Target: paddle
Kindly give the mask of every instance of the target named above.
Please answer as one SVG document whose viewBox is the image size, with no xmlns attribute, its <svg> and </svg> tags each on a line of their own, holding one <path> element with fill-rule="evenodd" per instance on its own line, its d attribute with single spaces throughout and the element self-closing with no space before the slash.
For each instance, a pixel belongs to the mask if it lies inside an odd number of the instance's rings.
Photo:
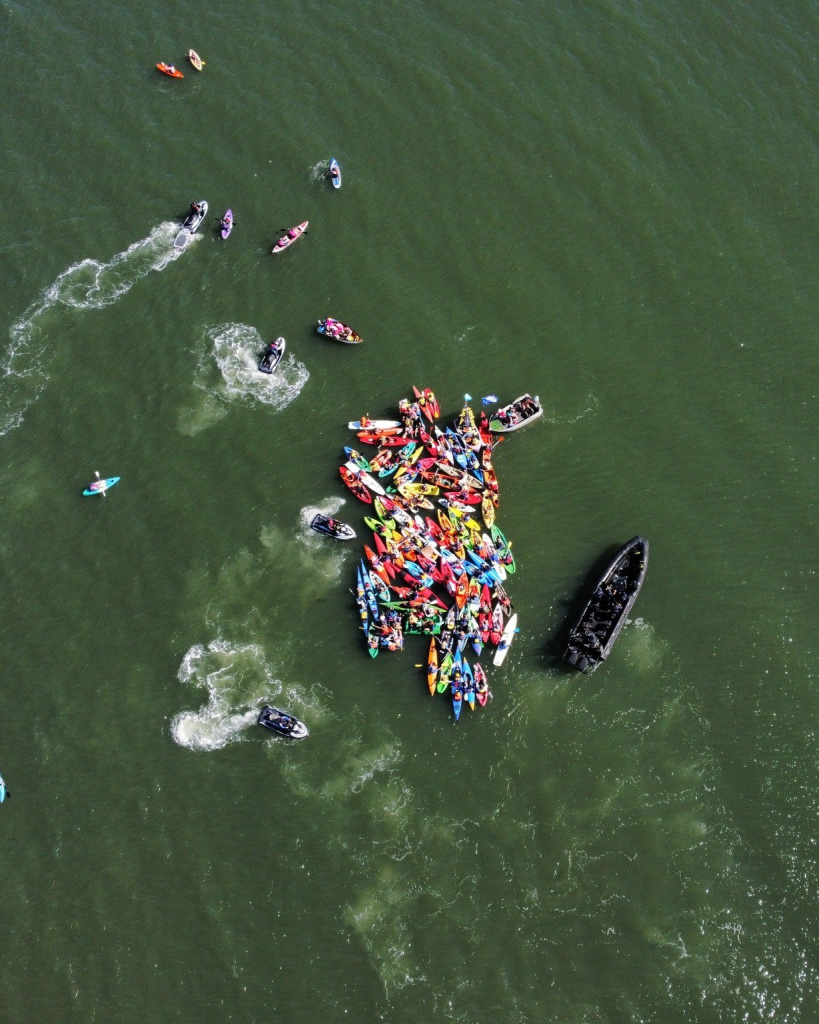
<svg viewBox="0 0 819 1024">
<path fill-rule="evenodd" d="M 100 491 L 103 497 L 107 496 L 106 495 L 106 489 L 104 486 L 97 489 L 101 490 Z M 94 471 L 98 481 L 100 481 L 101 480 L 100 475 L 98 471 Z"/>
</svg>

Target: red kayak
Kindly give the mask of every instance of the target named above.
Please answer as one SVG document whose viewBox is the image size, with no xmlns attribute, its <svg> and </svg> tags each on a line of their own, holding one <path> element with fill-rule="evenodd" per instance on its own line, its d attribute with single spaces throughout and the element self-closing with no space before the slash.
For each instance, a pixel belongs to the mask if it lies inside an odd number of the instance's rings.
<svg viewBox="0 0 819 1024">
<path fill-rule="evenodd" d="M 473 505 L 480 504 L 482 499 L 479 493 L 459 491 L 449 491 L 444 493 L 449 502 L 457 502 L 462 504 Z"/>
<path fill-rule="evenodd" d="M 156 68 L 161 72 L 171 77 L 182 79 L 184 77 L 183 73 L 178 70 L 172 64 L 168 64 L 161 62 L 156 64 Z"/>
<path fill-rule="evenodd" d="M 355 474 L 354 474 L 343 465 L 339 471 L 343 481 L 356 497 L 366 503 L 372 503 L 373 499 L 371 493 Z"/>
<path fill-rule="evenodd" d="M 358 439 L 367 444 L 376 445 L 381 445 L 394 447 L 406 445 L 407 441 L 404 436 L 375 434 L 363 431 L 357 434 Z"/>
</svg>

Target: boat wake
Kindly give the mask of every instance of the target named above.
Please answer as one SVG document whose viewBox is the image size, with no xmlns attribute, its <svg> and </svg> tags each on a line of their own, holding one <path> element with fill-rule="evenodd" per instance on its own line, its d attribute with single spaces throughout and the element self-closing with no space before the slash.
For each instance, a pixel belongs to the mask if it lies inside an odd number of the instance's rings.
<svg viewBox="0 0 819 1024">
<path fill-rule="evenodd" d="M 275 679 L 260 647 L 253 644 L 233 644 L 217 638 L 205 646 L 198 643 L 186 653 L 178 673 L 179 682 L 207 689 L 209 702 L 197 710 L 184 711 L 175 716 L 171 724 L 171 734 L 176 744 L 195 750 L 215 750 L 241 738 L 242 731 L 256 722 L 261 707 L 282 690 L 281 682 Z"/>
<path fill-rule="evenodd" d="M 104 263 L 89 258 L 67 268 L 37 299 L 11 327 L 9 347 L 0 360 L 2 379 L 0 386 L 0 436 L 21 424 L 26 410 L 36 399 L 47 383 L 45 347 L 38 340 L 48 327 L 51 319 L 62 308 L 81 310 L 102 309 L 114 303 L 152 270 L 160 271 L 182 254 L 172 244 L 179 227 L 175 222 L 164 222 L 153 229 L 149 235 Z"/>
<path fill-rule="evenodd" d="M 257 330 L 248 324 L 228 323 L 209 328 L 206 337 L 210 344 L 209 351 L 201 358 L 197 367 L 194 386 L 207 395 L 201 407 L 184 409 L 180 417 L 180 428 L 183 433 L 194 434 L 211 425 L 226 414 L 226 406 L 235 401 L 249 403 L 258 402 L 270 406 L 277 412 L 285 408 L 297 398 L 309 378 L 307 367 L 289 353 L 285 354 L 276 374 L 263 374 L 257 368 L 266 344 Z M 211 355 L 222 377 L 222 381 L 214 382 Z"/>
</svg>

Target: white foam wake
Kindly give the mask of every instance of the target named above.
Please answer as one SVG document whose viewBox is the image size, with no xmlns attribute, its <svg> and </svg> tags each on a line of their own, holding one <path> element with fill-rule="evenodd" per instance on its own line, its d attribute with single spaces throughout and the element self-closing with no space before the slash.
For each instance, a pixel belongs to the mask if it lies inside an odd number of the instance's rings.
<svg viewBox="0 0 819 1024">
<path fill-rule="evenodd" d="M 159 271 L 182 254 L 171 245 L 179 226 L 171 221 L 156 226 L 147 237 L 137 242 L 105 263 L 90 258 L 66 268 L 11 327 L 9 347 L 0 361 L 0 436 L 21 424 L 25 411 L 40 393 L 48 380 L 39 337 L 48 324 L 49 314 L 63 307 L 81 310 L 100 309 L 110 305 L 131 289 L 136 282 L 153 270 Z"/>
<path fill-rule="evenodd" d="M 345 503 L 345 499 L 336 496 L 328 498 L 318 505 L 309 505 L 302 508 L 299 515 L 300 525 L 299 539 L 308 549 L 317 550 L 326 548 L 326 539 L 310 528 L 310 524 L 316 515 L 335 516 Z"/>
<path fill-rule="evenodd" d="M 252 400 L 261 402 L 279 411 L 288 405 L 298 396 L 309 377 L 309 370 L 287 351 L 275 374 L 265 374 L 258 370 L 259 359 L 266 345 L 258 331 L 249 325 L 238 323 L 229 323 L 211 329 L 207 334 L 211 340 L 214 359 L 223 377 L 225 394 L 229 399 Z"/>
<path fill-rule="evenodd" d="M 186 653 L 178 673 L 179 682 L 205 688 L 208 693 L 208 703 L 197 710 L 184 711 L 176 715 L 171 724 L 171 734 L 177 744 L 196 750 L 216 750 L 240 738 L 242 732 L 256 721 L 261 706 L 282 691 L 282 683 L 275 679 L 260 647 L 253 644 L 234 644 L 217 638 L 205 646 L 198 643 Z"/>
<path fill-rule="evenodd" d="M 209 348 L 199 360 L 194 380 L 195 389 L 204 394 L 180 411 L 179 428 L 185 434 L 194 435 L 212 425 L 227 414 L 227 405 L 236 401 L 247 403 L 259 402 L 272 407 L 274 411 L 281 411 L 297 398 L 309 377 L 308 369 L 290 353 L 286 353 L 274 375 L 259 372 L 258 363 L 266 344 L 257 330 L 250 325 L 239 323 L 227 323 L 210 328 L 205 336 Z M 215 384 L 212 358 L 223 379 Z"/>
</svg>

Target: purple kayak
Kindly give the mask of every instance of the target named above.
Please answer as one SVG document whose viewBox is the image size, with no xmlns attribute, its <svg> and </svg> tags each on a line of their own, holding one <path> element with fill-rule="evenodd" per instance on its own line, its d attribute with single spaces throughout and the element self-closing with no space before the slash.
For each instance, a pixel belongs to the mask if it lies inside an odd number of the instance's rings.
<svg viewBox="0 0 819 1024">
<path fill-rule="evenodd" d="M 233 217 L 232 210 L 228 209 L 222 219 L 220 225 L 220 233 L 222 238 L 225 239 L 230 235 L 233 227 Z"/>
</svg>

